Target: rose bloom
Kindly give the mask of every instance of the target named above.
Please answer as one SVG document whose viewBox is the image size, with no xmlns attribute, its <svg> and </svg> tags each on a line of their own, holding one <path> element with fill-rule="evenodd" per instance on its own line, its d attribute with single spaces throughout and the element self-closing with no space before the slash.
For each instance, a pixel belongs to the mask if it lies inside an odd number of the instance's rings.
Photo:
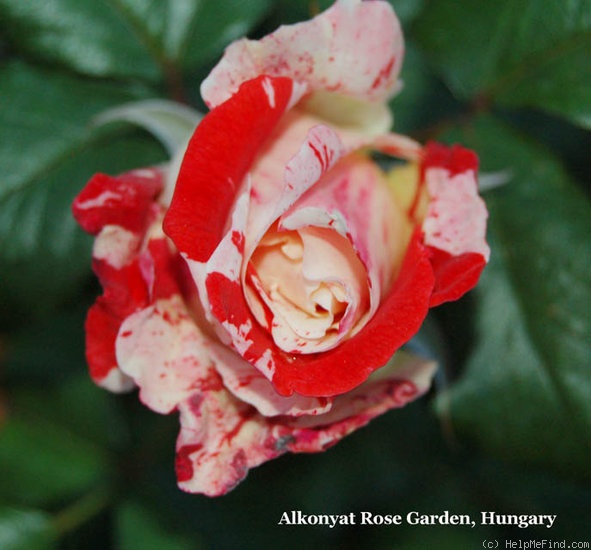
<svg viewBox="0 0 591 550">
<path fill-rule="evenodd" d="M 287 452 L 320 452 L 390 408 L 400 407 L 428 390 L 435 364 L 397 350 L 417 333 L 430 307 L 458 298 L 475 285 L 490 252 L 485 241 L 486 208 L 477 193 L 477 156 L 461 146 L 421 145 L 389 131 L 392 120 L 386 103 L 397 90 L 404 44 L 398 20 L 387 1 L 341 0 L 309 22 L 283 27 L 259 41 L 241 40 L 229 46 L 222 59 L 202 84 L 202 95 L 210 110 L 197 127 L 185 151 L 167 167 L 140 169 L 115 177 L 95 175 L 73 203 L 74 216 L 85 230 L 96 235 L 92 265 L 104 288 L 87 318 L 87 359 L 94 382 L 114 392 L 138 387 L 141 401 L 158 413 L 180 412 L 181 431 L 177 443 L 176 472 L 181 489 L 215 496 L 231 490 L 254 466 Z M 371 158 L 372 150 L 404 160 L 387 174 Z"/>
</svg>

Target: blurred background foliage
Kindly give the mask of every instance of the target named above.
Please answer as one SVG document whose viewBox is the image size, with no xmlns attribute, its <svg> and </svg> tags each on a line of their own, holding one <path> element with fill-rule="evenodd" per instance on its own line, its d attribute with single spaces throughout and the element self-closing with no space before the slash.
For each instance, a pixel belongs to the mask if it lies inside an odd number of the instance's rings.
<svg viewBox="0 0 591 550">
<path fill-rule="evenodd" d="M 285 456 L 251 472 L 246 482 L 219 500 L 184 494 L 175 487 L 173 453 L 178 423 L 176 415 L 161 417 L 140 406 L 135 395 L 115 396 L 93 386 L 85 371 L 83 323 L 86 311 L 100 290 L 90 270 L 91 239 L 77 227 L 70 215 L 71 200 L 95 171 L 111 173 L 166 161 L 166 151 L 148 133 L 128 124 L 93 125 L 93 118 L 106 109 L 144 98 L 168 98 L 203 109 L 198 86 L 229 42 L 244 35 L 257 38 L 283 24 L 303 20 L 327 7 L 331 2 L 299 0 L 0 0 L 0 400 L 0 549 L 67 548 L 151 549 L 298 547 L 355 548 L 478 548 L 484 539 L 590 540 L 591 510 L 591 211 L 589 207 L 591 132 L 591 2 L 587 0 L 391 0 L 403 24 L 407 47 L 403 91 L 391 101 L 397 131 L 425 140 L 459 141 L 479 151 L 483 172 L 503 176 L 509 182 L 486 192 L 492 260 L 476 290 L 457 303 L 441 306 L 430 316 L 424 338 L 442 363 L 430 396 L 382 417 L 322 455 Z M 282 511 L 313 513 L 375 512 L 467 513 L 558 514 L 553 529 L 436 527 L 342 528 L 277 526 Z"/>
</svg>

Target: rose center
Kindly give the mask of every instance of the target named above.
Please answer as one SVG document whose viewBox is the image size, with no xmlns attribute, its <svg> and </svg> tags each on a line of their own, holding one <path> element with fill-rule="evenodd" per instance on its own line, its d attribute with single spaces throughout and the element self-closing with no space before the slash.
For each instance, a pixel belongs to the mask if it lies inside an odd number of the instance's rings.
<svg viewBox="0 0 591 550">
<path fill-rule="evenodd" d="M 330 349 L 354 332 L 369 306 L 369 293 L 366 270 L 348 240 L 337 232 L 327 228 L 308 226 L 295 231 L 279 230 L 275 224 L 265 235 L 252 255 L 247 270 L 245 287 L 247 300 L 256 319 L 271 332 L 275 342 L 281 349 L 293 353 L 312 353 Z"/>
</svg>

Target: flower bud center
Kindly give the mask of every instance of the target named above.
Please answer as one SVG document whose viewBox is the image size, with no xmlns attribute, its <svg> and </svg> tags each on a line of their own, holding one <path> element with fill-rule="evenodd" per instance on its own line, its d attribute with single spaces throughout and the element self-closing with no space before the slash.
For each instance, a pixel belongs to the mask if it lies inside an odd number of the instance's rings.
<svg viewBox="0 0 591 550">
<path fill-rule="evenodd" d="M 332 348 L 349 335 L 368 308 L 369 296 L 366 270 L 347 238 L 330 229 L 310 226 L 295 230 L 278 230 L 276 223 L 265 235 L 252 255 L 246 277 L 246 293 L 247 299 L 257 320 L 271 332 L 276 343 L 281 349 L 294 353 L 313 353 Z"/>
</svg>

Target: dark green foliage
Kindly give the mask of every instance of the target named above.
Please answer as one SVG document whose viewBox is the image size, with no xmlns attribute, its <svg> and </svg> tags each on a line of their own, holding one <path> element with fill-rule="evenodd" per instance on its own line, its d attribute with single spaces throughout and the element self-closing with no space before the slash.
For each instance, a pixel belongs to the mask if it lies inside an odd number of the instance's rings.
<svg viewBox="0 0 591 550">
<path fill-rule="evenodd" d="M 180 493 L 174 481 L 173 454 L 178 422 L 175 414 L 163 418 L 142 407 L 135 396 L 113 396 L 93 386 L 85 373 L 83 315 L 99 291 L 90 270 L 91 239 L 77 227 L 70 214 L 71 201 L 95 171 L 113 173 L 163 162 L 167 153 L 146 132 L 126 124 L 93 125 L 95 115 L 125 102 L 149 98 L 184 100 L 200 108 L 198 85 L 229 42 L 241 36 L 259 37 L 281 24 L 301 20 L 331 4 L 324 0 L 0 0 L 0 381 L 0 547 L 4 549 L 69 548 L 133 549 L 246 548 L 479 548 L 484 540 L 589 540 L 591 500 L 591 230 L 589 150 L 591 146 L 591 3 L 587 0 L 391 0 L 403 23 L 407 44 L 403 91 L 391 101 L 397 131 L 423 140 L 459 141 L 478 151 L 484 173 L 504 172 L 509 182 L 484 194 L 490 213 L 491 262 L 476 290 L 458 303 L 442 306 L 429 320 L 442 366 L 430 396 L 402 410 L 391 412 L 322 455 L 284 457 L 251 472 L 249 479 L 228 495 L 216 500 Z M 377 528 L 278 527 L 283 511 L 332 514 L 367 511 L 390 514 L 451 512 L 479 517 L 480 512 L 559 515 L 552 530 L 481 527 L 383 527 Z"/>
</svg>

